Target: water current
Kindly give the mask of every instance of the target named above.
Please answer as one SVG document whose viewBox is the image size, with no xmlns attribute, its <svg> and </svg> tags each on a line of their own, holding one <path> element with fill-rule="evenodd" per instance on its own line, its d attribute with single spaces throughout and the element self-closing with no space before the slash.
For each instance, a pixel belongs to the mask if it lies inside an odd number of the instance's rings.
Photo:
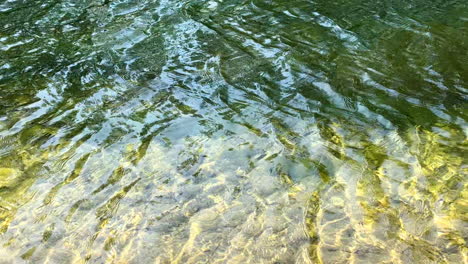
<svg viewBox="0 0 468 264">
<path fill-rule="evenodd" d="M 462 0 L 106 0 L 0 0 L 0 263 L 315 263 L 468 263 L 468 142 L 468 1 Z"/>
</svg>

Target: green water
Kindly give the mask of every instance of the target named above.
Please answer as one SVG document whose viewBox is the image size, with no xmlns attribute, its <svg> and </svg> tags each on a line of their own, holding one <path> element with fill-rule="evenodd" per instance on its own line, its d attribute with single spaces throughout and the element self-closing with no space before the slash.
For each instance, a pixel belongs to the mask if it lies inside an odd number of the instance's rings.
<svg viewBox="0 0 468 264">
<path fill-rule="evenodd" d="M 379 1 L 351 0 L 216 0 L 206 1 L 184 0 L 1 0 L 0 9 L 0 263 L 331 263 L 468 263 L 468 143 L 468 2 L 464 0 L 401 0 Z"/>
</svg>

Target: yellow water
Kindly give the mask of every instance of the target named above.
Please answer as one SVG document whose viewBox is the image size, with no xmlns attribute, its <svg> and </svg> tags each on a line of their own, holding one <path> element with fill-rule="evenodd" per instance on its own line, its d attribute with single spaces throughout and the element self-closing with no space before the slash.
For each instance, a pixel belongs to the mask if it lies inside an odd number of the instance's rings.
<svg viewBox="0 0 468 264">
<path fill-rule="evenodd" d="M 361 0 L 298 1 L 260 0 L 162 1 L 24 0 L 0 2 L 0 263 L 425 263 L 468 263 L 468 207 L 467 172 L 468 4 L 460 0 L 365 1 Z"/>
</svg>

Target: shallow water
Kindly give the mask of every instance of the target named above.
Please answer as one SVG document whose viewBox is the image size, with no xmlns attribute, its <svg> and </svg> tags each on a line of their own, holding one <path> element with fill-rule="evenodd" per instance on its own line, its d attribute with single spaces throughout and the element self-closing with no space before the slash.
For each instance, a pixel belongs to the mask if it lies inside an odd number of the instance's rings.
<svg viewBox="0 0 468 264">
<path fill-rule="evenodd" d="M 385 1 L 341 0 L 253 0 L 183 1 L 167 0 L 96 0 L 3 0 L 0 5 L 0 263 L 460 263 L 468 263 L 468 192 L 467 188 L 468 4 L 465 0 L 399 0 Z"/>
</svg>

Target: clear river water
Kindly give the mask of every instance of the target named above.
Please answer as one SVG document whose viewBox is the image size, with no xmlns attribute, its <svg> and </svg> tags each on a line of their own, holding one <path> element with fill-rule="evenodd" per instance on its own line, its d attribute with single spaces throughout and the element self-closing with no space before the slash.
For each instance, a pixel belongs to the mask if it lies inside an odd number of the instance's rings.
<svg viewBox="0 0 468 264">
<path fill-rule="evenodd" d="M 462 0 L 0 0 L 0 263 L 273 263 L 387 263 L 468 263 L 468 1 Z"/>
</svg>

